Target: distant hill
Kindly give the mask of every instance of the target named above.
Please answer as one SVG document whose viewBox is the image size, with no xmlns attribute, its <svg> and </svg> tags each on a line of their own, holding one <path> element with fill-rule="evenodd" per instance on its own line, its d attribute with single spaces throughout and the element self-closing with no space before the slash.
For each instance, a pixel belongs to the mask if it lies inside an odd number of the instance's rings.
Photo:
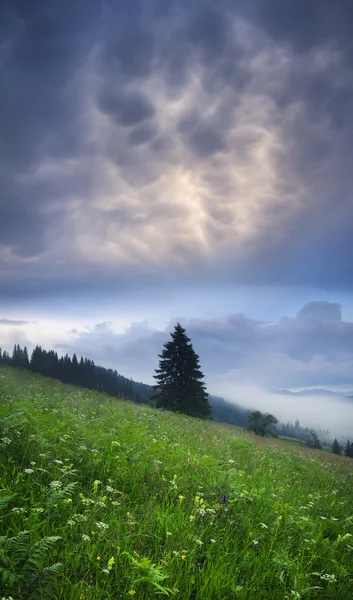
<svg viewBox="0 0 353 600">
<path fill-rule="evenodd" d="M 277 390 L 272 390 L 272 392 L 279 395 L 296 396 L 312 397 L 317 396 L 323 396 L 349 399 L 353 397 L 353 395 L 342 392 L 336 392 L 331 390 L 323 389 L 306 389 L 299 391 L 291 391 L 287 389 L 275 389 Z"/>
</svg>

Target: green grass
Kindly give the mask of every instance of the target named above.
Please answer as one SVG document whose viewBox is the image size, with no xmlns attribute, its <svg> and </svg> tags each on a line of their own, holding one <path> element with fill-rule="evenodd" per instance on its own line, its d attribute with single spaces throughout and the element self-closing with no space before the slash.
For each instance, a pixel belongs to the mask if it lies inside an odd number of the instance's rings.
<svg viewBox="0 0 353 600">
<path fill-rule="evenodd" d="M 255 438 L 239 429 L 154 410 L 146 406 L 120 401 L 11 368 L 1 367 L 0 375 L 0 597 L 19 599 L 106 600 L 129 598 L 141 600 L 156 596 L 197 600 L 259 599 L 313 598 L 343 600 L 353 597 L 353 461 L 279 440 Z M 229 501 L 222 505 L 224 493 Z"/>
</svg>

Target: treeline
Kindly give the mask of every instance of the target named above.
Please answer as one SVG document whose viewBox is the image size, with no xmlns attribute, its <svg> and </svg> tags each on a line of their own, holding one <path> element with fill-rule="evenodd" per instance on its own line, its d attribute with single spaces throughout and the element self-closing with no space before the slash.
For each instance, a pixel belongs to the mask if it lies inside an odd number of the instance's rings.
<svg viewBox="0 0 353 600">
<path fill-rule="evenodd" d="M 294 425 L 290 422 L 285 423 L 287 424 L 282 423 L 278 426 L 278 434 L 286 437 L 292 437 L 307 442 L 311 435 L 312 429 L 300 425 L 299 419 L 297 419 Z M 329 444 L 333 441 L 328 430 L 323 431 L 319 429 L 316 431 L 320 438 L 322 443 Z"/>
<path fill-rule="evenodd" d="M 250 413 L 250 410 L 237 405 L 226 401 L 223 397 L 209 395 L 209 402 L 212 408 L 212 419 L 218 422 L 225 423 L 242 427 L 246 426 L 248 417 Z"/>
<path fill-rule="evenodd" d="M 353 443 L 352 443 L 348 440 L 347 439 L 343 452 L 343 454 L 347 457 L 353 458 Z M 335 439 L 332 445 L 332 452 L 335 454 L 342 455 L 342 448 L 337 439 Z"/>
<path fill-rule="evenodd" d="M 26 347 L 22 348 L 15 344 L 12 355 L 0 349 L 0 363 L 25 368 L 59 380 L 63 382 L 105 392 L 110 395 L 121 398 L 127 398 L 135 401 L 152 405 L 151 397 L 155 393 L 152 386 L 134 381 L 119 374 L 114 370 L 95 365 L 93 361 L 82 357 L 78 360 L 75 353 L 71 359 L 68 354 L 59 358 L 54 350 L 47 351 L 40 346 L 36 346 L 30 358 Z M 218 422 L 222 422 L 245 427 L 248 415 L 250 411 L 226 401 L 221 397 L 209 395 L 209 400 L 212 410 L 212 419 Z"/>
<path fill-rule="evenodd" d="M 114 397 L 130 399 L 139 402 L 149 403 L 150 391 L 150 386 L 136 382 L 121 375 L 115 370 L 95 365 L 93 361 L 83 357 L 78 359 L 75 353 L 71 358 L 68 354 L 59 358 L 58 353 L 52 350 L 48 351 L 37 345 L 33 351 L 30 358 L 26 347 L 22 349 L 18 344 L 14 346 L 12 355 L 0 349 L 0 363 L 24 368 L 67 383 L 104 392 Z"/>
</svg>

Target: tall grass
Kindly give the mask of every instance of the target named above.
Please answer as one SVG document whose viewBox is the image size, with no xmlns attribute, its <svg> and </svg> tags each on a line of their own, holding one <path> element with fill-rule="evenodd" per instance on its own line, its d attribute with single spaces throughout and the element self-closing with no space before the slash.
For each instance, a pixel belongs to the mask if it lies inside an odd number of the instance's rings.
<svg viewBox="0 0 353 600">
<path fill-rule="evenodd" d="M 140 600 L 156 596 L 197 600 L 316 598 L 341 600 L 353 597 L 353 464 L 351 460 L 277 441 L 256 439 L 236 428 L 215 424 L 120 401 L 3 366 L 0 371 L 0 597 L 18 599 L 106 600 L 131 597 Z"/>
</svg>

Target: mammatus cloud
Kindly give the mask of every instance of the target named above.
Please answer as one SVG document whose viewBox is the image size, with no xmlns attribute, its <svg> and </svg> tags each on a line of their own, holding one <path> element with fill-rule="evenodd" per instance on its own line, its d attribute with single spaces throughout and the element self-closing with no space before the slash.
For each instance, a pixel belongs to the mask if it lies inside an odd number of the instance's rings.
<svg viewBox="0 0 353 600">
<path fill-rule="evenodd" d="M 352 10 L 347 3 L 314 2 L 309 5 L 303 0 L 238 2 L 183 2 L 168 4 L 159 1 L 124 3 L 12 1 L 1 3 L 2 43 L 0 50 L 3 93 L 0 100 L 1 125 L 5 159 L 0 168 L 2 203 L 0 210 L 0 265 L 5 289 L 9 294 L 23 292 L 31 286 L 85 285 L 116 277 L 124 285 L 143 276 L 156 283 L 164 274 L 224 281 L 307 284 L 349 287 L 353 213 L 350 156 L 352 137 L 353 62 L 352 45 L 347 25 Z"/>
</svg>

